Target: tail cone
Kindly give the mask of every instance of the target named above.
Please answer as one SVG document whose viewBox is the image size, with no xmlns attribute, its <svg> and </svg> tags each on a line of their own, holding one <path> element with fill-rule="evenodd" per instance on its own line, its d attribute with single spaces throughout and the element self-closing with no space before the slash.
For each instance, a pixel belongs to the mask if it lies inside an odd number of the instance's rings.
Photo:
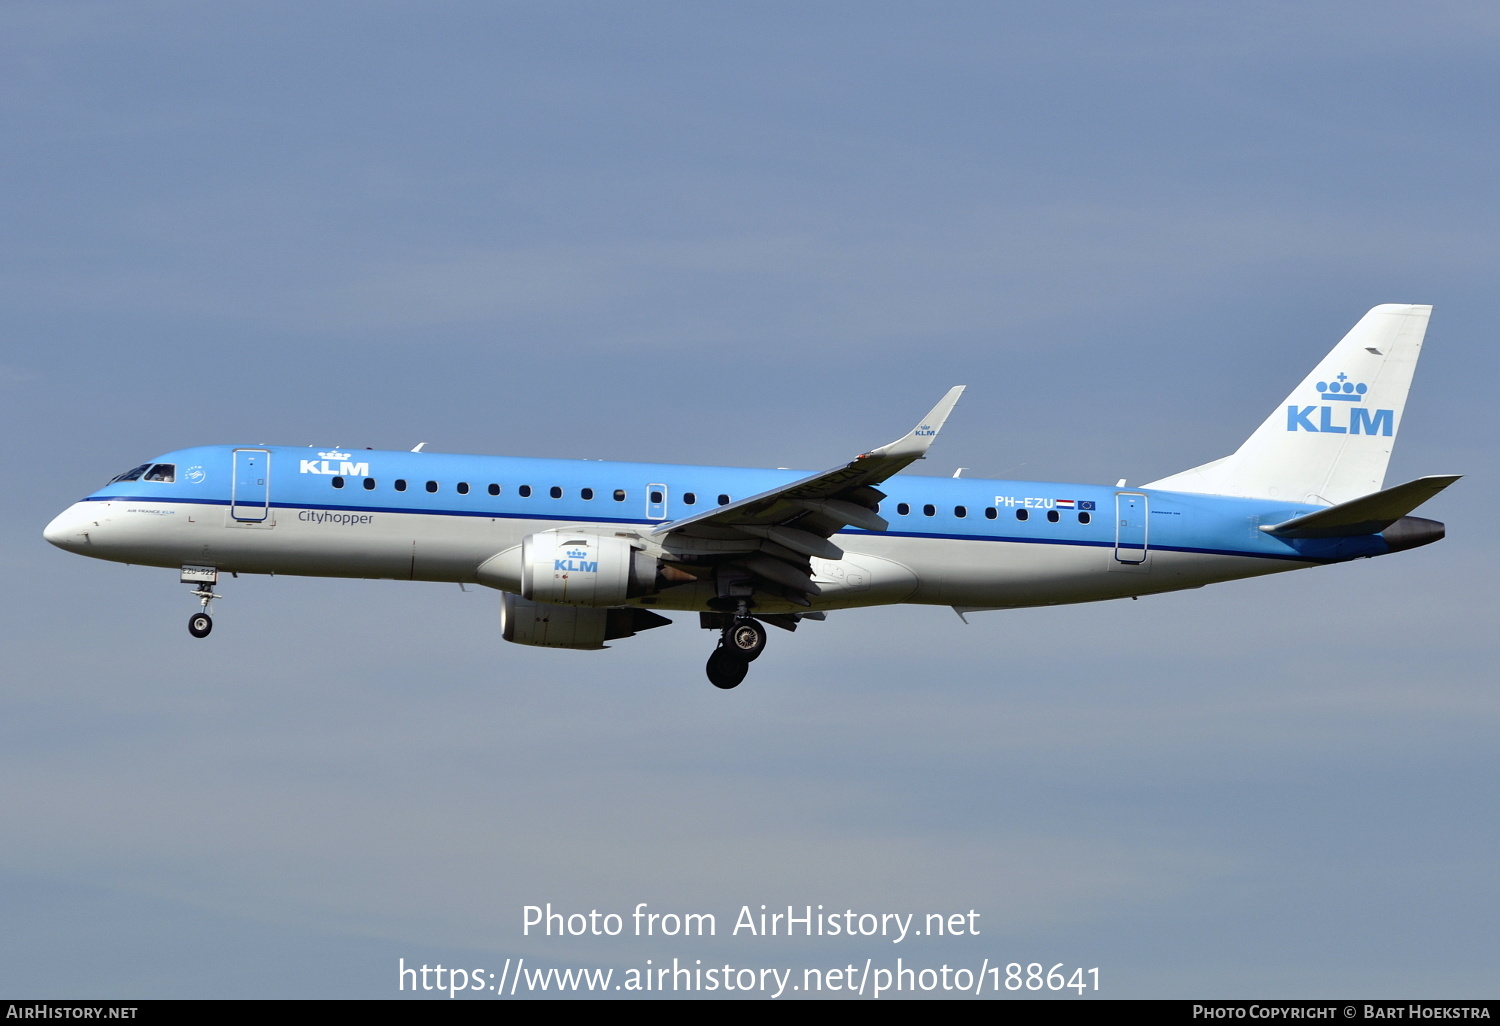
<svg viewBox="0 0 1500 1026">
<path fill-rule="evenodd" d="M 1414 516 L 1404 516 L 1392 524 L 1381 533 L 1381 537 L 1386 541 L 1391 551 L 1400 551 L 1425 545 L 1441 539 L 1445 536 L 1445 526 L 1442 522 Z"/>
</svg>

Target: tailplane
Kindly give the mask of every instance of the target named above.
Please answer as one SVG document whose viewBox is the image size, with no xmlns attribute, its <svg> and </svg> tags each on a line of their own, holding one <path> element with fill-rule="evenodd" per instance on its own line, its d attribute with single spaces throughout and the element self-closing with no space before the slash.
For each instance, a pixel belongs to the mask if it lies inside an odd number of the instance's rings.
<svg viewBox="0 0 1500 1026">
<path fill-rule="evenodd" d="M 1291 502 L 1333 506 L 1381 490 L 1430 314 L 1431 306 L 1387 304 L 1371 309 L 1233 455 L 1153 482 L 1143 487 L 1185 492 L 1281 499 Z"/>
</svg>

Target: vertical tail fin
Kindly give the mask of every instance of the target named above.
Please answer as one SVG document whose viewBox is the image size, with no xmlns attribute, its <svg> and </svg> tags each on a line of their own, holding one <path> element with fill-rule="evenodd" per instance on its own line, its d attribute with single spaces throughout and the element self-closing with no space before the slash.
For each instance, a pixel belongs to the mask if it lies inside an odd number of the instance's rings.
<svg viewBox="0 0 1500 1026">
<path fill-rule="evenodd" d="M 1233 455 L 1153 482 L 1145 487 L 1174 491 L 1282 499 L 1293 502 L 1334 505 L 1381 489 L 1431 310 L 1431 306 L 1388 304 L 1371 309 Z"/>
</svg>

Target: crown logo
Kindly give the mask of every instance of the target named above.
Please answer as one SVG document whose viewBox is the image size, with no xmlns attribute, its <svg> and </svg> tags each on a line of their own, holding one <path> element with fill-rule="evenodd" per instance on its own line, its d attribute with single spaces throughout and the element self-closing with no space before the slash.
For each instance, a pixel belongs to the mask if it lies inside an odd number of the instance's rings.
<svg viewBox="0 0 1500 1026">
<path fill-rule="evenodd" d="M 342 460 L 350 458 L 350 454 L 334 450 L 335 451 L 319 452 L 318 454 L 321 459 L 335 459 Z"/>
<path fill-rule="evenodd" d="M 1323 401 L 1346 401 L 1355 402 L 1362 401 L 1369 387 L 1364 383 L 1356 383 L 1348 380 L 1347 375 L 1341 372 L 1336 379 L 1328 382 L 1321 381 L 1317 382 L 1317 388 Z"/>
<path fill-rule="evenodd" d="M 587 549 L 571 549 L 566 551 L 566 555 L 570 558 L 575 558 L 582 559 L 587 558 L 588 554 Z"/>
</svg>

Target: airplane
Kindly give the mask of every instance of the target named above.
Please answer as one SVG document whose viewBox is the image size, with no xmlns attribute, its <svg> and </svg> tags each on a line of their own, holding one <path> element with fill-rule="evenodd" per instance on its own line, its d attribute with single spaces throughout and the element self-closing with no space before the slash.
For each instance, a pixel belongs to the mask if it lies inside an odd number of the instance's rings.
<svg viewBox="0 0 1500 1026">
<path fill-rule="evenodd" d="M 1380 555 L 1430 544 L 1446 534 L 1443 523 L 1409 514 L 1460 476 L 1427 476 L 1386 489 L 1383 481 L 1432 307 L 1390 304 L 1371 309 L 1232 455 L 1137 487 L 899 475 L 926 454 L 964 390 L 954 386 L 907 435 L 823 472 L 450 454 L 311 446 L 215 445 L 170 451 L 121 474 L 56 517 L 44 530 L 45 540 L 69 552 L 120 562 L 174 568 L 201 604 L 188 629 L 199 639 L 212 630 L 210 607 L 223 574 L 279 574 L 473 583 L 501 591 L 501 636 L 510 643 L 587 651 L 673 622 L 659 611 L 698 612 L 700 626 L 719 635 L 706 674 L 718 689 L 736 688 L 766 645 L 768 625 L 791 631 L 834 610 L 898 603 L 951 606 L 962 617 L 970 612 L 1134 597 Z"/>
</svg>

